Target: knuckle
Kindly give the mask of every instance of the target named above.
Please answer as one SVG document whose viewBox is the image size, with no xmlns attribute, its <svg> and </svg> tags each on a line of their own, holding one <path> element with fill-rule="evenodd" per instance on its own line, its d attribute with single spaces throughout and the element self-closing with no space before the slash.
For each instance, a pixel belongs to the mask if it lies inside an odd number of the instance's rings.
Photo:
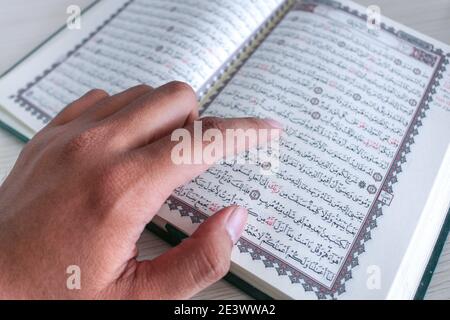
<svg viewBox="0 0 450 320">
<path fill-rule="evenodd" d="M 191 86 L 188 84 L 184 82 L 180 81 L 172 81 L 167 84 L 167 86 L 171 88 L 172 90 L 182 92 L 190 92 L 194 93 L 194 92 Z"/>
<path fill-rule="evenodd" d="M 103 129 L 99 128 L 91 128 L 86 130 L 72 136 L 65 145 L 62 149 L 63 154 L 70 157 L 76 155 L 80 154 L 84 154 L 84 152 L 89 151 L 93 148 L 103 135 Z"/>
<path fill-rule="evenodd" d="M 153 87 L 150 86 L 145 84 L 140 84 L 134 87 L 136 88 L 134 89 L 146 92 L 153 90 Z"/>
<path fill-rule="evenodd" d="M 167 85 L 170 91 L 180 95 L 182 95 L 182 97 L 190 102 L 192 102 L 197 103 L 197 99 L 196 94 L 192 87 L 188 84 L 184 82 L 178 81 L 174 81 L 167 84 Z"/>
<path fill-rule="evenodd" d="M 205 245 L 204 249 L 200 250 L 199 258 L 198 262 L 200 266 L 199 270 L 201 270 L 199 275 L 203 281 L 207 281 L 209 282 L 216 281 L 220 279 L 225 276 L 228 272 L 230 267 L 230 260 L 213 247 L 213 245 Z"/>
<path fill-rule="evenodd" d="M 105 90 L 99 89 L 92 89 L 86 94 L 89 96 L 97 98 L 104 98 L 109 96 L 109 95 Z"/>
</svg>

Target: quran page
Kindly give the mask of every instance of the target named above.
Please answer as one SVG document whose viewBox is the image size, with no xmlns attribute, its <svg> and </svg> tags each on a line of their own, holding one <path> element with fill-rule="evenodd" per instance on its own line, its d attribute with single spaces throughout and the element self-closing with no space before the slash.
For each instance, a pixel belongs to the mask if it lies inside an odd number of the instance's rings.
<svg viewBox="0 0 450 320">
<path fill-rule="evenodd" d="M 201 95 L 227 64 L 285 2 L 281 0 L 236 1 L 228 0 L 109 0 L 100 2 L 82 16 L 80 30 L 63 30 L 1 80 L 0 85 L 0 106 L 35 132 L 39 130 L 66 105 L 93 88 L 103 89 L 113 94 L 140 83 L 158 86 L 173 80 L 180 80 L 188 83 Z"/>
<path fill-rule="evenodd" d="M 224 117 L 254 116 L 278 120 L 284 124 L 285 131 L 280 140 L 280 164 L 268 174 L 262 174 L 258 165 L 254 167 L 243 165 L 234 159 L 224 160 L 190 183 L 177 189 L 162 209 L 159 216 L 189 234 L 203 221 L 219 208 L 233 203 L 249 208 L 249 221 L 242 237 L 234 248 L 232 271 L 273 297 L 315 299 L 386 298 L 391 290 L 421 219 L 436 220 L 435 228 L 442 226 L 446 212 L 425 212 L 424 207 L 450 142 L 450 98 L 449 47 L 386 19 L 378 30 L 367 29 L 365 9 L 348 2 L 324 1 L 307 1 L 296 4 L 207 106 L 204 115 Z M 426 237 L 424 229 L 421 243 L 433 248 L 436 237 Z M 379 285 L 371 286 L 370 275 L 379 274 Z M 428 232 L 434 227 L 428 224 Z"/>
</svg>

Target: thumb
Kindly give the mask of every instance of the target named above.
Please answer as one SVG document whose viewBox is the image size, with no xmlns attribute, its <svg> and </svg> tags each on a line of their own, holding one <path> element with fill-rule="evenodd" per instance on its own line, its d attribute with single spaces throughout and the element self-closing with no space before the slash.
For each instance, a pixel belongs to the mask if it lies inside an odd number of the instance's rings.
<svg viewBox="0 0 450 320">
<path fill-rule="evenodd" d="M 229 271 L 232 248 L 239 238 L 244 229 L 248 213 L 246 209 L 236 206 L 223 209 L 206 220 L 189 239 L 184 240 L 181 244 L 155 259 L 151 261 L 140 262 L 135 273 L 132 295 L 144 299 L 187 299 L 219 280 Z"/>
</svg>

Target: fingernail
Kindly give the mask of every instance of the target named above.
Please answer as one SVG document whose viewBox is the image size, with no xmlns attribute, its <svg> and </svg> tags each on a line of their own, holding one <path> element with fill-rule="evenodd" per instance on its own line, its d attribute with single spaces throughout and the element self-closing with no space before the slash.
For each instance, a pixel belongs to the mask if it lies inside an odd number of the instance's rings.
<svg viewBox="0 0 450 320">
<path fill-rule="evenodd" d="M 284 128 L 283 124 L 282 124 L 279 122 L 275 120 L 270 118 L 267 118 L 263 120 L 271 126 L 278 129 L 282 129 Z"/>
<path fill-rule="evenodd" d="M 226 229 L 234 245 L 237 242 L 241 235 L 244 229 L 246 221 L 247 221 L 247 209 L 240 207 L 235 207 L 234 211 L 230 214 L 226 223 Z"/>
</svg>

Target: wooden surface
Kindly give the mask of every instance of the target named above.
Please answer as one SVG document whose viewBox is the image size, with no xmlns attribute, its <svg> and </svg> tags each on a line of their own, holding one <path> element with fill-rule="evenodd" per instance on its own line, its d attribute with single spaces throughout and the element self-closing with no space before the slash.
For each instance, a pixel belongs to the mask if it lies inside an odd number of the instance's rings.
<svg viewBox="0 0 450 320">
<path fill-rule="evenodd" d="M 6 70 L 40 43 L 50 34 L 59 28 L 67 20 L 66 9 L 68 5 L 77 4 L 84 7 L 90 4 L 93 0 L 16 0 L 12 1 L 0 0 L 0 74 Z M 450 0 L 357 0 L 364 5 L 378 5 L 381 9 L 382 14 L 435 38 L 450 44 Z M 450 299 L 450 238 L 447 241 L 434 274 L 426 296 L 427 299 Z M 6 132 L 0 131 L 0 181 L 6 176 L 22 148 L 23 144 Z M 224 281 L 221 281 L 194 297 L 202 299 L 244 299 L 249 297 Z M 150 259 L 160 254 L 169 248 L 167 244 L 149 232 L 145 232 L 142 236 L 139 245 L 141 257 Z"/>
</svg>

